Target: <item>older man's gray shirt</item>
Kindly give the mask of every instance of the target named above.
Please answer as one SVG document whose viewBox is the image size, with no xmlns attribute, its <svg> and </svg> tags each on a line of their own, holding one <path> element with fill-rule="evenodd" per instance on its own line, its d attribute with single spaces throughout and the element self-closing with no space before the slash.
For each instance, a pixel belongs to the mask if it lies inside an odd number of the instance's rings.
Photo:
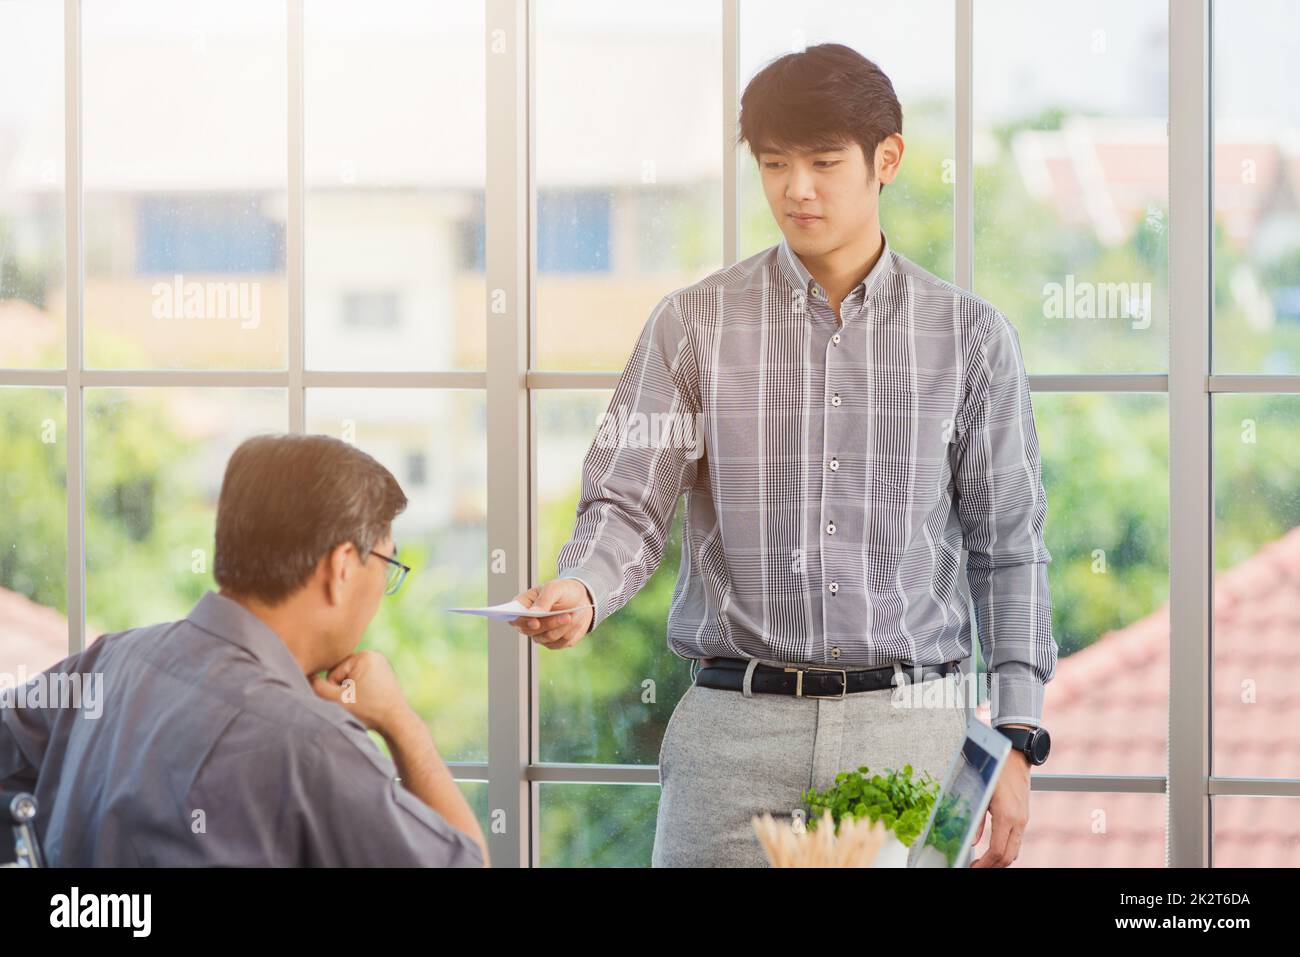
<svg viewBox="0 0 1300 957">
<path fill-rule="evenodd" d="M 41 808 L 36 829 L 49 862 L 59 866 L 347 866 L 482 866 L 482 855 L 474 841 L 452 826 L 398 781 L 394 764 L 380 753 L 362 724 L 339 705 L 317 697 L 288 648 L 268 626 L 236 601 L 208 592 L 184 620 L 105 636 L 44 674 L 82 674 L 83 690 L 101 681 L 102 703 L 64 708 L 68 701 L 21 702 L 16 688 L 0 694 L 0 788 L 33 788 Z"/>
</svg>

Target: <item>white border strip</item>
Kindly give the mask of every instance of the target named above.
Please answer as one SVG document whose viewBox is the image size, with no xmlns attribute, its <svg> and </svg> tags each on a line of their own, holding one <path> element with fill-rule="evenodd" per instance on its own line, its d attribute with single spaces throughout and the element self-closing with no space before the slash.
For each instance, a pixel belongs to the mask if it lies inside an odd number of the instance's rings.
<svg viewBox="0 0 1300 957">
<path fill-rule="evenodd" d="M 286 15 L 287 39 L 287 186 L 286 273 L 288 300 L 287 346 L 289 431 L 295 433 L 305 432 L 304 331 L 305 321 L 305 208 L 304 27 L 304 0 L 287 0 Z"/>
<path fill-rule="evenodd" d="M 67 613 L 69 654 L 79 653 L 85 646 L 85 545 L 84 414 L 81 375 L 84 363 L 83 322 L 84 305 L 82 123 L 82 66 L 80 0 L 64 0 L 65 206 L 66 348 L 65 365 L 67 540 Z"/>
<path fill-rule="evenodd" d="M 957 286 L 973 291 L 974 204 L 973 195 L 973 0 L 954 0 L 955 32 L 954 106 L 955 136 L 954 246 L 954 278 Z"/>
<path fill-rule="evenodd" d="M 737 150 L 734 144 L 738 124 L 740 93 L 739 61 L 740 29 L 739 0 L 721 0 L 722 114 L 723 147 L 722 178 L 722 264 L 729 267 L 738 261 L 741 206 L 740 187 L 748 154 L 746 150 Z"/>
</svg>

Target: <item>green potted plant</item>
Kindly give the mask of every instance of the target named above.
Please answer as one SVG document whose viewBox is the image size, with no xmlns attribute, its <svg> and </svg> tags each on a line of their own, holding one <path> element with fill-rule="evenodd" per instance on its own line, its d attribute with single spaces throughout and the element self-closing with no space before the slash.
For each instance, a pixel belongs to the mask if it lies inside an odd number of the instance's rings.
<svg viewBox="0 0 1300 957">
<path fill-rule="evenodd" d="M 927 771 L 915 779 L 910 763 L 901 770 L 890 770 L 885 774 L 870 775 L 868 766 L 861 766 L 855 771 L 843 771 L 836 775 L 835 783 L 823 792 L 811 787 L 801 795 L 808 806 L 808 829 L 815 829 L 825 810 L 830 810 L 837 834 L 841 820 L 865 818 L 882 823 L 890 833 L 874 864 L 878 867 L 905 866 L 909 848 L 924 828 L 939 791 L 939 783 Z"/>
</svg>

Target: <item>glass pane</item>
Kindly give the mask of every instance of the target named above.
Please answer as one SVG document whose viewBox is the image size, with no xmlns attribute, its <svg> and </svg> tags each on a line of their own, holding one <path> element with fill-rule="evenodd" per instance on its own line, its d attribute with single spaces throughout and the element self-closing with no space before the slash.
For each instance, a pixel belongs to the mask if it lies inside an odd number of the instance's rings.
<svg viewBox="0 0 1300 957">
<path fill-rule="evenodd" d="M 459 780 L 457 782 L 465 798 L 471 807 L 485 836 L 491 834 L 488 801 L 488 781 Z"/>
<path fill-rule="evenodd" d="M 536 367 L 547 369 L 622 369 L 650 312 L 662 296 L 721 267 L 721 6 L 684 0 L 667 0 L 650 7 L 583 0 L 549 0 L 536 5 L 537 309 Z"/>
<path fill-rule="evenodd" d="M 369 2 L 360 7 L 352 0 L 312 0 L 304 9 L 305 51 L 304 75 L 306 206 L 306 362 L 312 369 L 482 369 L 485 363 L 484 190 L 485 168 L 484 8 L 482 3 Z"/>
<path fill-rule="evenodd" d="M 1109 793 L 1033 791 L 1030 798 L 1028 823 L 1014 867 L 1127 868 L 1160 868 L 1165 867 L 1166 795 L 1158 793 Z M 982 837 L 973 850 L 972 860 L 986 853 L 991 839 L 993 825 L 988 817 Z"/>
<path fill-rule="evenodd" d="M 776 0 L 746 0 L 740 7 L 740 60 L 741 90 L 767 63 L 787 53 L 825 42 L 845 43 L 876 63 L 889 77 L 902 106 L 905 152 L 898 178 L 881 193 L 880 223 L 892 248 L 942 279 L 953 280 L 954 88 L 954 5 L 946 0 L 876 0 L 869 4 L 826 4 L 809 0 L 793 3 Z M 782 235 L 765 197 L 757 164 L 745 145 L 742 149 L 740 256 L 745 258 L 781 241 Z"/>
<path fill-rule="evenodd" d="M 65 358 L 65 323 L 63 5 L 42 0 L 20 0 L 0 5 L 0 367 L 61 367 Z"/>
<path fill-rule="evenodd" d="M 68 630 L 66 618 L 66 441 L 64 390 L 51 388 L 5 388 L 0 388 L 0 508 L 4 517 L 0 540 L 0 674 L 12 675 L 16 684 L 63 659 L 68 653 Z"/>
<path fill-rule="evenodd" d="M 681 559 L 683 508 L 678 504 L 660 567 L 629 604 L 574 647 L 558 651 L 536 648 L 539 696 L 539 748 L 541 761 L 656 764 L 663 732 L 676 703 L 690 683 L 689 662 L 673 653 L 667 645 L 667 616 Z M 573 532 L 581 486 L 581 463 L 596 434 L 597 423 L 610 402 L 612 392 L 576 392 L 547 390 L 534 393 L 534 411 L 537 428 L 538 573 L 543 583 L 557 574 L 556 557 Z"/>
<path fill-rule="evenodd" d="M 541 867 L 649 867 L 651 860 L 660 790 L 654 785 L 538 784 L 540 842 L 539 863 Z"/>
<path fill-rule="evenodd" d="M 1220 796 L 1212 797 L 1212 822 L 1213 832 L 1211 860 L 1214 867 L 1300 867 L 1300 798 L 1288 797 Z"/>
<path fill-rule="evenodd" d="M 286 361 L 285 219 L 287 204 L 286 41 L 285 5 L 251 0 L 228 0 L 180 5 L 164 0 L 94 0 L 83 7 L 85 291 L 85 345 L 87 366 L 122 368 L 284 368 Z"/>
<path fill-rule="evenodd" d="M 1169 640 L 1168 615 L 1168 402 L 1164 395 L 1110 395 L 1043 392 L 1032 396 L 1048 507 L 1045 537 L 1052 559 L 1048 569 L 1053 608 L 1053 633 L 1058 643 L 1057 673 L 1046 689 L 1043 720 L 1052 735 L 1051 774 L 1165 774 L 1167 763 Z"/>
<path fill-rule="evenodd" d="M 1300 216 L 1295 197 L 1300 184 L 1300 160 L 1294 146 L 1300 134 L 1300 103 L 1294 93 L 1300 83 L 1300 66 L 1294 54 L 1294 38 L 1300 34 L 1300 7 L 1287 0 L 1248 0 L 1214 6 L 1214 240 L 1215 301 L 1213 365 L 1216 372 L 1289 373 L 1300 371 Z"/>
<path fill-rule="evenodd" d="M 216 505 L 227 460 L 239 443 L 254 434 L 287 429 L 287 398 L 284 389 L 86 388 L 85 395 L 87 634 L 92 639 L 102 634 L 185 617 L 206 591 L 217 588 L 212 576 Z"/>
<path fill-rule="evenodd" d="M 975 225 L 974 290 L 1003 312 L 1019 329 L 1027 368 L 1031 373 L 1160 372 L 1167 368 L 1168 121 L 1168 0 L 1102 0 L 1096 3 L 1044 5 L 1033 0 L 979 0 L 974 16 Z"/>
<path fill-rule="evenodd" d="M 1300 606 L 1300 489 L 1300 395 L 1216 395 L 1213 400 L 1215 525 L 1214 530 L 1213 649 L 1212 773 L 1218 776 L 1292 778 L 1300 776 L 1300 756 L 1296 748 L 1295 688 L 1300 678 L 1297 610 Z"/>
<path fill-rule="evenodd" d="M 306 431 L 336 436 L 368 452 L 395 475 L 410 503 L 393 524 L 400 560 L 413 568 L 398 594 L 385 597 L 361 647 L 377 649 L 392 663 L 408 701 L 431 724 L 440 754 L 446 761 L 487 761 L 487 622 L 481 617 L 446 613 L 447 608 L 487 605 L 486 460 L 486 409 L 483 392 L 400 389 L 308 389 Z"/>
</svg>

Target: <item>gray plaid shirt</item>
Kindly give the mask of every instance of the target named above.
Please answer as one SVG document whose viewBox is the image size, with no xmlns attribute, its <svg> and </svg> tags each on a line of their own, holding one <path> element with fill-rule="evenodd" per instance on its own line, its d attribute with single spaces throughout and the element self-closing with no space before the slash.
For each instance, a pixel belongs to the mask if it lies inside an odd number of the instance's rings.
<svg viewBox="0 0 1300 957">
<path fill-rule="evenodd" d="M 583 580 L 596 604 L 592 629 L 628 602 L 659 566 L 680 493 L 687 493 L 681 564 L 668 618 L 668 646 L 681 657 L 749 657 L 826 665 L 937 664 L 971 655 L 971 614 L 958 576 L 963 545 L 982 649 L 990 670 L 992 722 L 1041 725 L 1044 686 L 1054 676 L 1056 656 L 1043 529 L 1047 509 L 1029 389 L 1015 327 L 992 304 L 929 273 L 893 250 L 882 232 L 883 250 L 871 272 L 841 303 L 839 320 L 816 281 L 785 241 L 663 298 L 654 309 L 617 384 L 600 429 L 585 456 L 575 531 L 557 557 L 558 576 Z"/>
</svg>

